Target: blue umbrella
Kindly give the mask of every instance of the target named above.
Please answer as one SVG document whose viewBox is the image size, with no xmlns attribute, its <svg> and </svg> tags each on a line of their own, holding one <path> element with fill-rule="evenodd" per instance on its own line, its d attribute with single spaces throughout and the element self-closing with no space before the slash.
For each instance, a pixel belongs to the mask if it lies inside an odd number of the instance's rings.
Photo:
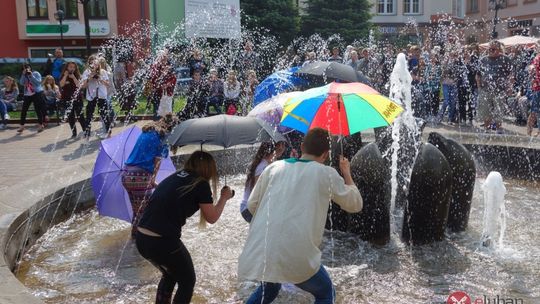
<svg viewBox="0 0 540 304">
<path fill-rule="evenodd" d="M 306 79 L 302 78 L 295 74 L 301 67 L 294 67 L 287 70 L 282 70 L 274 73 L 269 76 L 260 83 L 256 88 L 254 95 L 254 99 L 253 106 L 255 106 L 263 101 L 264 101 L 287 90 L 295 90 L 299 87 L 308 85 L 308 81 Z"/>
<path fill-rule="evenodd" d="M 96 201 L 97 208 L 100 215 L 112 217 L 127 221 L 131 223 L 133 215 L 132 207 L 127 193 L 122 184 L 122 173 L 125 167 L 124 163 L 132 151 L 139 136 L 143 132 L 136 126 L 132 126 L 111 138 L 101 141 L 100 150 L 97 157 L 92 176 L 92 186 Z M 156 179 L 158 183 L 176 171 L 175 167 L 170 158 L 170 157 L 162 160 Z"/>
</svg>

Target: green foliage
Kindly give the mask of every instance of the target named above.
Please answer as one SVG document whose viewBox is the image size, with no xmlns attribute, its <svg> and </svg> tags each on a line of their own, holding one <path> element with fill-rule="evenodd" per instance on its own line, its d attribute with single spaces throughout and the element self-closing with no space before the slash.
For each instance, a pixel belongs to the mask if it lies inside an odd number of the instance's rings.
<svg viewBox="0 0 540 304">
<path fill-rule="evenodd" d="M 308 36 L 317 33 L 324 37 L 328 37 L 334 34 L 339 34 L 347 43 L 351 43 L 355 40 L 359 40 L 368 36 L 371 25 L 369 21 L 371 18 L 370 11 L 371 5 L 368 0 L 307 0 L 308 7 L 305 15 L 301 15 L 301 35 Z"/>
<path fill-rule="evenodd" d="M 292 0 L 267 0 L 263 1 L 259 0 L 241 0 L 240 4 L 242 11 L 242 24 L 251 30 L 259 28 L 265 28 L 269 30 L 271 34 L 276 36 L 279 42 L 283 45 L 288 45 L 296 36 L 298 32 L 298 10 Z"/>
</svg>

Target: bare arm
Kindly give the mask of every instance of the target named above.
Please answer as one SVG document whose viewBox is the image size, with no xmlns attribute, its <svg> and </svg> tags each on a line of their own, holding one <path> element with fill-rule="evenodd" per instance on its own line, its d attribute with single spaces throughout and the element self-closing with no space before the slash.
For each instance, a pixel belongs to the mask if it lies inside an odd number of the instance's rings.
<svg viewBox="0 0 540 304">
<path fill-rule="evenodd" d="M 226 203 L 232 196 L 232 190 L 227 186 L 222 188 L 220 197 L 217 204 L 207 203 L 199 204 L 200 209 L 203 216 L 206 221 L 213 224 L 219 219 L 222 213 Z"/>
</svg>

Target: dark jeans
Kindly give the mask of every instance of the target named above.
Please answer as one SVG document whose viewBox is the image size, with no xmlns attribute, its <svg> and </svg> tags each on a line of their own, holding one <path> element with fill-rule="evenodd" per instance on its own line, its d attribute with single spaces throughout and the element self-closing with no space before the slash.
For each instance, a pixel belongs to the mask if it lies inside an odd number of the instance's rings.
<svg viewBox="0 0 540 304">
<path fill-rule="evenodd" d="M 68 112 L 68 121 L 71 131 L 72 129 L 72 134 L 76 136 L 77 132 L 76 127 L 77 118 L 81 126 L 81 129 L 84 130 L 86 129 L 86 123 L 83 108 L 83 102 L 80 100 L 76 100 L 72 101 L 71 106 L 66 109 Z M 68 104 L 71 102 L 65 102 Z"/>
<path fill-rule="evenodd" d="M 159 269 L 162 273 L 162 277 L 159 283 L 156 296 L 156 304 L 165 303 L 171 304 L 172 293 L 176 284 L 179 284 L 172 303 L 190 303 L 196 279 L 193 263 L 190 254 L 180 239 L 172 239 L 160 237 L 154 237 L 145 235 L 139 232 L 136 236 L 136 245 L 138 250 L 141 255 Z"/>
<path fill-rule="evenodd" d="M 472 121 L 473 117 L 472 94 L 472 88 L 467 86 L 460 86 L 458 89 L 458 102 L 459 122 L 466 122 L 467 120 Z"/>
<path fill-rule="evenodd" d="M 23 104 L 21 114 L 20 125 L 25 125 L 27 113 L 31 103 L 33 103 L 36 114 L 38 120 L 38 124 L 42 125 L 44 118 L 46 109 L 45 108 L 45 98 L 43 92 L 39 92 L 31 96 L 24 96 L 23 100 Z"/>
<path fill-rule="evenodd" d="M 330 278 L 324 267 L 321 265 L 318 272 L 306 281 L 295 285 L 296 286 L 312 294 L 315 298 L 315 304 L 334 304 L 335 292 Z M 259 286 L 246 302 L 248 304 L 267 304 L 272 302 L 277 297 L 281 287 L 281 283 L 273 283 L 263 282 Z"/>
<path fill-rule="evenodd" d="M 428 93 L 427 93 L 429 101 L 430 109 L 430 115 L 436 117 L 438 113 L 440 104 L 440 91 L 438 90 L 434 91 L 432 90 L 428 90 Z"/>
<path fill-rule="evenodd" d="M 109 108 L 106 99 L 99 99 L 97 98 L 91 101 L 88 101 L 86 108 L 86 120 L 85 124 L 86 130 L 86 136 L 90 136 L 91 130 L 91 123 L 93 119 L 93 114 L 95 110 L 96 104 L 98 107 L 100 116 L 105 125 L 105 129 L 109 132 L 111 123 L 110 121 Z"/>
</svg>

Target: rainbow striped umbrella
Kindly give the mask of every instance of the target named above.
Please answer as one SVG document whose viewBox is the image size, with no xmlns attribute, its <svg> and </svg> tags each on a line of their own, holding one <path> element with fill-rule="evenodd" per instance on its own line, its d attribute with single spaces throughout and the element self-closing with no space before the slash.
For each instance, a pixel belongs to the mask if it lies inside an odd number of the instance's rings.
<svg viewBox="0 0 540 304">
<path fill-rule="evenodd" d="M 367 129 L 386 126 L 390 125 L 403 110 L 401 106 L 388 98 L 382 95 L 372 88 L 362 83 L 338 83 L 334 82 L 325 86 L 307 90 L 298 96 L 289 99 L 285 105 L 281 121 L 281 125 L 306 133 L 310 129 L 317 127 L 324 128 L 334 135 L 347 136 Z"/>
</svg>

